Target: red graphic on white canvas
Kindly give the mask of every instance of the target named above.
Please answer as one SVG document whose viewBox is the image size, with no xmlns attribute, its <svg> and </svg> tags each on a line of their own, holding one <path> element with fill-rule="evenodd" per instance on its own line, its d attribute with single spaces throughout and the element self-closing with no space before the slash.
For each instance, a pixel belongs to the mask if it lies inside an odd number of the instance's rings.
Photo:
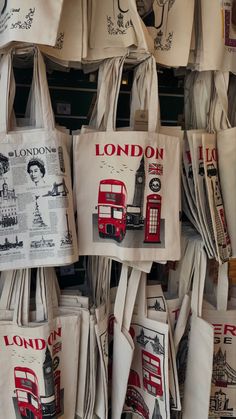
<svg viewBox="0 0 236 419">
<path fill-rule="evenodd" d="M 125 236 L 126 232 L 126 215 L 127 195 L 127 191 L 124 182 L 117 180 L 111 179 L 101 180 L 99 187 L 98 202 L 98 228 L 100 237 L 109 237 L 113 238 L 119 242 L 121 242 Z"/>
<path fill-rule="evenodd" d="M 149 410 L 142 396 L 138 390 L 137 389 L 137 388 L 141 388 L 140 381 L 140 379 L 137 372 L 133 370 L 130 370 L 125 403 L 127 407 L 131 407 L 133 411 L 138 413 L 140 415 L 145 419 L 149 419 Z"/>
<path fill-rule="evenodd" d="M 232 14 L 231 5 L 229 8 L 225 9 L 224 14 L 224 23 L 225 41 L 225 46 L 236 48 L 236 34 L 235 30 L 232 25 L 231 20 L 232 22 L 231 16 L 232 18 Z"/>
<path fill-rule="evenodd" d="M 37 377 L 33 370 L 25 367 L 15 367 L 14 370 L 15 390 L 18 408 L 22 418 L 27 418 L 41 419 L 46 418 L 55 417 L 55 396 L 53 395 L 47 398 L 45 397 L 40 397 L 39 391 L 39 387 Z"/>
<path fill-rule="evenodd" d="M 150 394 L 156 397 L 158 396 L 162 396 L 163 394 L 162 376 L 161 371 L 161 363 L 160 358 L 146 351 L 142 351 L 142 361 L 143 381 L 143 385 L 145 390 Z"/>
<path fill-rule="evenodd" d="M 151 163 L 149 164 L 148 173 L 154 175 L 159 175 L 159 176 L 163 175 L 163 165 L 161 164 L 155 163 Z"/>
<path fill-rule="evenodd" d="M 160 231 L 161 209 L 161 196 L 157 194 L 152 194 L 147 196 L 146 214 L 145 229 L 145 242 L 160 243 Z"/>
</svg>

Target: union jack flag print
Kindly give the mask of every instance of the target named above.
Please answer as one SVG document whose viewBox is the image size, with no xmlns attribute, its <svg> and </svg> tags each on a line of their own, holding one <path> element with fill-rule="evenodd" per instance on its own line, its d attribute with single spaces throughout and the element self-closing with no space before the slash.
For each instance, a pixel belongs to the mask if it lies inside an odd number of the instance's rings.
<svg viewBox="0 0 236 419">
<path fill-rule="evenodd" d="M 163 166 L 162 164 L 154 163 L 150 163 L 149 166 L 148 170 L 149 174 L 158 175 L 163 175 Z"/>
</svg>

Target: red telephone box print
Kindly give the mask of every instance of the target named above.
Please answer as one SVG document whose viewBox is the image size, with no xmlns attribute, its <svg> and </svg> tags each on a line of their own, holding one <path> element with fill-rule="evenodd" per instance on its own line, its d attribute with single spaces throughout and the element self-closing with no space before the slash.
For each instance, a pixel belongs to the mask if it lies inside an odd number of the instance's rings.
<svg viewBox="0 0 236 419">
<path fill-rule="evenodd" d="M 157 194 L 152 194 L 147 196 L 146 210 L 145 231 L 145 238 L 144 242 L 150 243 L 160 243 L 160 231 L 161 209 L 161 196 Z"/>
</svg>

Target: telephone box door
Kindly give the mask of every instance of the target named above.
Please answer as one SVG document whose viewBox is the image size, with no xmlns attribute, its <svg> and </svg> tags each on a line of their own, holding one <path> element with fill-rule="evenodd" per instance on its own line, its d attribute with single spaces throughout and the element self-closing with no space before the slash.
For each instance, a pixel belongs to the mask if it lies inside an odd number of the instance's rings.
<svg viewBox="0 0 236 419">
<path fill-rule="evenodd" d="M 156 194 L 152 194 L 147 196 L 146 214 L 145 227 L 145 242 L 152 243 L 160 243 L 160 231 L 161 209 L 161 196 Z"/>
</svg>

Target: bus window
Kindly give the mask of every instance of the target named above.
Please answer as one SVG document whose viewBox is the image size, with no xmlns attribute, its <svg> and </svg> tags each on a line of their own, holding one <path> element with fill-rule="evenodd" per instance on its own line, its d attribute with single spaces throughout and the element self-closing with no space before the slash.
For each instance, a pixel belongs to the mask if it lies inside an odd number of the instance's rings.
<svg viewBox="0 0 236 419">
<path fill-rule="evenodd" d="M 112 185 L 112 192 L 117 193 L 121 193 L 122 191 L 122 186 L 120 185 Z"/>
<path fill-rule="evenodd" d="M 26 374 L 28 379 L 32 381 L 34 384 L 35 382 L 35 376 L 32 374 L 28 372 Z"/>
<path fill-rule="evenodd" d="M 21 386 L 26 387 L 30 389 L 34 388 L 33 387 L 33 385 L 32 381 L 25 379 L 21 378 L 23 379 L 20 380 Z"/>
<path fill-rule="evenodd" d="M 28 403 L 28 393 L 24 391 L 18 390 L 17 391 L 17 397 L 19 401 Z"/>
<path fill-rule="evenodd" d="M 100 187 L 100 191 L 103 192 L 111 192 L 111 184 L 101 184 Z"/>
<path fill-rule="evenodd" d="M 113 208 L 113 218 L 120 220 L 122 219 L 123 213 L 123 209 L 121 208 Z"/>
<path fill-rule="evenodd" d="M 39 405 L 37 399 L 35 399 L 31 394 L 31 405 L 36 409 L 40 408 L 39 407 Z"/>
<path fill-rule="evenodd" d="M 18 378 L 26 378 L 26 373 L 23 371 L 15 370 L 15 376 Z"/>
<path fill-rule="evenodd" d="M 107 206 L 104 206 L 100 205 L 99 208 L 99 217 L 103 218 L 110 217 L 111 217 L 111 207 Z"/>
</svg>

